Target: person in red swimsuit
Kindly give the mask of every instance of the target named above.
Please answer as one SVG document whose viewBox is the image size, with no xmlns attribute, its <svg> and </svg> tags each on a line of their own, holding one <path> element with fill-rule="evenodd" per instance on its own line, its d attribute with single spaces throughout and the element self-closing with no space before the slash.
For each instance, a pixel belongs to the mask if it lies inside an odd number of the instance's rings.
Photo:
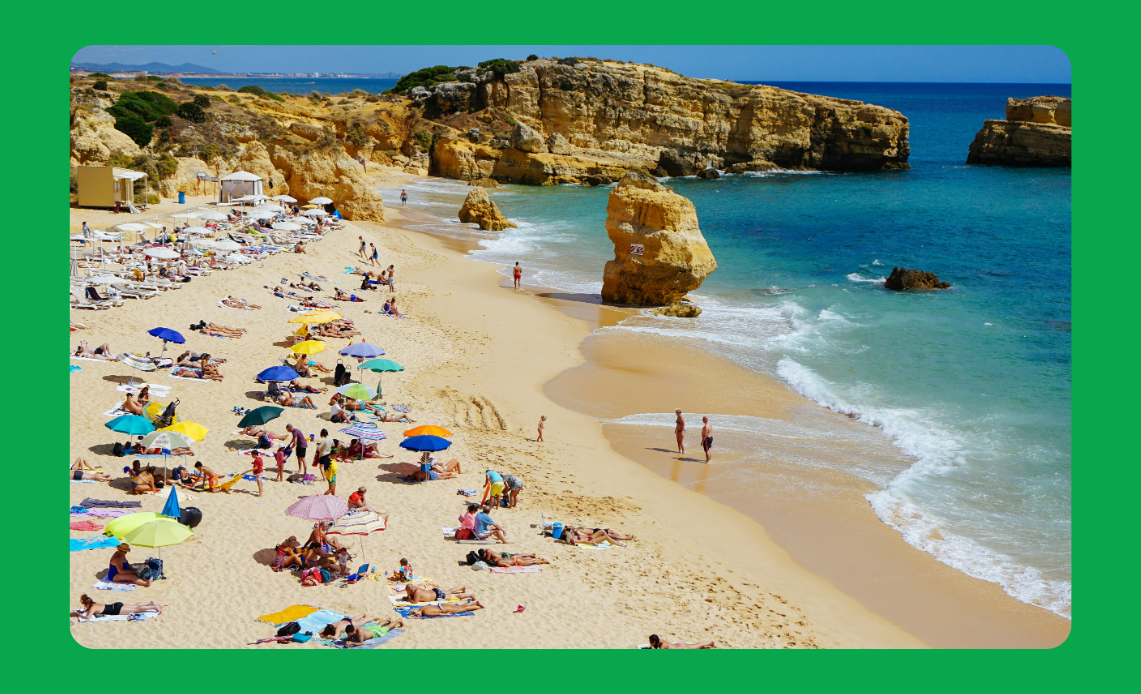
<svg viewBox="0 0 1141 694">
<path fill-rule="evenodd" d="M 514 289 L 519 289 L 522 274 L 522 270 L 518 261 L 516 263 L 513 269 L 514 285 Z"/>
</svg>

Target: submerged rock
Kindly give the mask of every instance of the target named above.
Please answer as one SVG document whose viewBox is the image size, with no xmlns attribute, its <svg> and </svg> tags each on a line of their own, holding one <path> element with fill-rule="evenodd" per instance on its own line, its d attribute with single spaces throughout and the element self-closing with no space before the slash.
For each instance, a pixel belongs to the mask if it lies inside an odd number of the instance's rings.
<svg viewBox="0 0 1141 694">
<path fill-rule="evenodd" d="M 670 306 L 654 309 L 651 311 L 654 315 L 663 316 L 685 318 L 694 318 L 700 315 L 702 311 L 701 307 L 688 303 L 679 303 Z"/>
<path fill-rule="evenodd" d="M 705 179 L 712 180 L 720 178 L 721 174 L 717 169 L 711 168 L 705 168 L 698 172 L 697 175 L 700 178 Z"/>
<path fill-rule="evenodd" d="M 459 212 L 459 220 L 464 223 L 478 223 L 480 230 L 498 231 L 508 228 L 516 228 L 515 224 L 507 220 L 488 196 L 484 188 L 477 185 L 467 196 Z"/>
<path fill-rule="evenodd" d="M 699 228 L 696 211 L 692 202 L 645 174 L 631 171 L 623 177 L 610 194 L 607 210 L 606 230 L 615 247 L 615 258 L 604 266 L 602 301 L 612 304 L 673 307 L 689 292 L 695 290 L 718 265 Z"/>
<path fill-rule="evenodd" d="M 897 267 L 893 267 L 893 270 L 885 282 L 885 288 L 895 290 L 913 290 L 943 289 L 951 287 L 949 283 L 941 281 L 933 274 L 929 272 Z"/>
</svg>

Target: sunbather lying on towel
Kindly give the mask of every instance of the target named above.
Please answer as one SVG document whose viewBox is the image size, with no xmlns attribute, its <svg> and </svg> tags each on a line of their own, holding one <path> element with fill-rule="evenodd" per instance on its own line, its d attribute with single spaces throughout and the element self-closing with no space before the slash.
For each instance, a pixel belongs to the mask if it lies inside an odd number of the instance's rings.
<svg viewBox="0 0 1141 694">
<path fill-rule="evenodd" d="M 93 470 L 83 457 L 77 457 L 71 468 L 71 479 L 76 481 L 89 480 L 104 482 L 110 481 L 111 476 L 107 474 Z"/>
<path fill-rule="evenodd" d="M 345 627 L 344 639 L 345 643 L 345 647 L 362 644 L 371 639 L 383 636 L 393 629 L 399 628 L 403 626 L 403 621 L 399 619 L 386 619 L 383 624 L 379 623 L 357 628 L 351 624 Z M 367 621 L 361 621 L 362 625 Z"/>
<path fill-rule="evenodd" d="M 284 434 L 279 434 L 268 430 L 268 428 L 255 425 L 251 425 L 239 430 L 241 435 L 259 438 L 266 437 L 271 441 L 278 440 L 285 441 L 288 437 Z"/>
<path fill-rule="evenodd" d="M 96 616 L 103 615 L 112 616 L 136 614 L 153 611 L 161 614 L 163 606 L 153 601 L 148 602 L 127 604 L 120 602 L 106 604 L 96 603 L 88 595 L 84 594 L 79 598 L 83 607 L 75 612 L 76 616 L 86 619 L 90 619 Z"/>
<path fill-rule="evenodd" d="M 335 299 L 340 301 L 359 302 L 365 302 L 366 300 L 358 297 L 354 294 L 350 294 L 343 292 L 340 288 L 335 288 Z"/>
<path fill-rule="evenodd" d="M 348 616 L 336 622 L 328 624 L 324 627 L 320 633 L 320 637 L 330 639 L 336 639 L 346 627 L 351 626 L 355 623 L 362 625 L 372 621 L 382 619 L 378 617 L 372 617 L 363 613 L 361 615 L 353 616 Z"/>
<path fill-rule="evenodd" d="M 289 389 L 293 391 L 302 391 L 312 393 L 323 393 L 327 391 L 327 388 L 321 387 L 317 387 L 310 385 L 300 384 L 299 381 L 296 379 L 289 383 Z"/>
<path fill-rule="evenodd" d="M 623 541 L 632 541 L 637 539 L 632 535 L 625 535 L 609 529 L 595 528 L 584 528 L 566 527 L 563 532 L 567 543 L 573 545 L 577 544 L 596 545 L 606 542 L 615 545 L 624 547 Z"/>
<path fill-rule="evenodd" d="M 310 409 L 318 409 L 309 396 L 304 396 L 299 399 L 293 396 L 286 391 L 281 391 L 277 398 L 278 403 L 288 407 L 294 407 Z"/>
<path fill-rule="evenodd" d="M 550 564 L 548 560 L 538 557 L 534 554 L 515 554 L 503 553 L 488 549 L 480 549 L 477 554 L 479 555 L 480 559 L 490 566 L 506 567 L 517 566 L 528 566 L 540 564 Z"/>
<path fill-rule="evenodd" d="M 411 475 L 412 478 L 421 481 L 448 479 L 454 478 L 461 474 L 460 463 L 458 459 L 453 458 L 445 465 L 435 462 L 431 464 L 429 471 L 418 470 Z"/>
<path fill-rule="evenodd" d="M 714 641 L 694 643 L 693 644 L 682 642 L 672 643 L 661 640 L 658 635 L 654 634 L 649 636 L 650 649 L 713 649 L 717 648 Z"/>
<path fill-rule="evenodd" d="M 86 341 L 81 341 L 74 354 L 74 356 L 90 359 L 113 361 L 119 361 L 111 351 L 107 343 L 95 348 L 94 350 L 90 349 Z"/>
<path fill-rule="evenodd" d="M 298 568 L 304 568 L 304 559 L 298 552 L 300 545 L 295 536 L 290 536 L 287 540 L 276 546 L 276 555 L 274 563 L 272 567 L 274 571 L 280 571 L 295 566 Z"/>
<path fill-rule="evenodd" d="M 315 282 L 311 281 L 306 281 L 302 280 L 295 284 L 291 283 L 290 285 L 291 287 L 303 289 L 313 291 L 321 291 L 321 287 Z"/>
<path fill-rule="evenodd" d="M 206 335 L 218 336 L 238 339 L 248 330 L 239 328 L 232 328 L 211 323 L 207 324 L 204 320 L 199 323 L 191 326 L 191 329 L 199 331 Z"/>
<path fill-rule="evenodd" d="M 134 415 L 142 415 L 143 407 L 136 399 L 134 394 L 128 393 L 124 402 L 119 408 L 124 411 Z"/>
<path fill-rule="evenodd" d="M 219 364 L 226 363 L 227 359 L 216 358 L 208 353 L 191 350 L 187 350 L 174 360 L 177 365 L 195 369 L 199 368 L 203 359 Z"/>
<path fill-rule="evenodd" d="M 473 595 L 467 592 L 467 588 L 462 586 L 445 591 L 438 588 L 429 587 L 423 583 L 414 582 L 407 585 L 405 591 L 407 601 L 411 603 L 420 603 L 438 601 L 445 601 L 450 598 L 467 599 L 474 599 Z"/>
<path fill-rule="evenodd" d="M 252 304 L 245 300 L 236 298 L 228 295 L 222 302 L 225 305 L 229 307 L 245 310 L 256 310 L 261 308 L 261 306 Z"/>
<path fill-rule="evenodd" d="M 408 618 L 437 617 L 452 614 L 460 614 L 485 608 L 481 603 L 473 599 L 470 599 L 466 601 L 458 603 L 447 603 L 439 605 L 428 605 L 411 608 L 408 613 Z"/>
<path fill-rule="evenodd" d="M 297 355 L 296 362 L 291 366 L 297 373 L 303 377 L 314 377 L 312 371 L 324 373 L 329 373 L 332 371 L 318 362 L 311 360 L 307 355 Z"/>
</svg>

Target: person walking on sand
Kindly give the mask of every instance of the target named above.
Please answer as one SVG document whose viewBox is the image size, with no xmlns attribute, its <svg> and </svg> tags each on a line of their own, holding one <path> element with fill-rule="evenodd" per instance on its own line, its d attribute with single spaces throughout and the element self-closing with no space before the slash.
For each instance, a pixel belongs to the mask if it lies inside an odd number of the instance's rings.
<svg viewBox="0 0 1141 694">
<path fill-rule="evenodd" d="M 362 258 L 367 260 L 366 249 L 366 243 L 363 239 L 363 236 L 359 236 L 358 238 L 360 242 L 360 247 L 358 251 L 358 255 Z"/>
<path fill-rule="evenodd" d="M 681 409 L 676 409 L 675 435 L 676 437 L 678 449 L 678 455 L 685 454 L 684 443 L 685 421 Z"/>
<path fill-rule="evenodd" d="M 546 419 L 547 419 L 545 415 L 541 417 L 540 421 L 538 424 L 538 433 L 537 437 L 536 442 L 544 442 L 543 436 L 544 428 Z"/>
<path fill-rule="evenodd" d="M 306 463 L 305 459 L 307 451 L 307 442 L 304 434 L 299 428 L 295 427 L 291 424 L 287 424 L 286 428 L 292 437 L 292 446 L 296 454 L 298 462 L 300 474 L 306 475 Z"/>
<path fill-rule="evenodd" d="M 402 189 L 400 196 L 401 202 L 402 202 L 402 206 L 406 206 L 408 198 L 408 194 L 407 194 L 406 190 Z"/>
<path fill-rule="evenodd" d="M 258 452 L 254 452 L 253 461 L 251 470 L 245 471 L 238 476 L 243 477 L 247 474 L 254 474 L 258 490 L 258 498 L 263 496 L 262 474 L 264 470 L 264 461 Z"/>
<path fill-rule="evenodd" d="M 710 450 L 713 444 L 713 427 L 707 416 L 702 416 L 703 426 L 701 436 L 701 444 L 706 456 L 706 461 L 708 464 L 711 460 Z"/>
<path fill-rule="evenodd" d="M 380 267 L 378 260 L 378 251 L 374 244 L 369 243 L 371 251 L 369 258 L 368 258 L 371 265 Z"/>
<path fill-rule="evenodd" d="M 520 288 L 520 285 L 522 273 L 522 269 L 518 261 L 517 261 L 513 269 L 514 289 L 517 290 Z"/>
</svg>

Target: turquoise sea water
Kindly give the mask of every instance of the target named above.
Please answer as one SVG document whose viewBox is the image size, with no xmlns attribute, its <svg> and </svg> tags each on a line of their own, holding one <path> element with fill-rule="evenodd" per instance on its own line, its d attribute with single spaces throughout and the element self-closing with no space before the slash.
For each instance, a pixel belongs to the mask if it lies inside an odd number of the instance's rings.
<svg viewBox="0 0 1141 694">
<path fill-rule="evenodd" d="M 797 83 L 777 86 L 875 103 L 900 110 L 911 121 L 911 170 L 860 174 L 778 173 L 664 181 L 696 205 L 703 232 L 720 265 L 693 297 L 705 310 L 696 320 L 635 317 L 614 328 L 691 341 L 779 379 L 815 402 L 878 427 L 913 463 L 903 474 L 866 474 L 879 489 L 866 498 L 878 515 L 913 545 L 968 574 L 995 582 L 1019 599 L 1070 617 L 1070 171 L 967 167 L 967 147 L 986 118 L 1002 118 L 1007 96 L 1069 95 L 1069 85 L 1016 85 Z M 430 232 L 480 238 L 474 258 L 507 266 L 518 260 L 527 268 L 527 282 L 566 291 L 598 293 L 603 265 L 613 254 L 604 227 L 608 188 L 505 186 L 490 193 L 499 206 L 520 228 L 491 235 L 448 221 L 423 226 Z M 468 188 L 456 182 L 432 180 L 410 187 L 411 205 L 452 219 Z M 931 271 L 954 286 L 949 291 L 917 293 L 888 293 L 881 282 L 895 264 Z M 672 414 L 645 412 L 628 422 L 672 426 Z M 397 190 L 381 190 L 387 200 L 396 200 Z"/>
</svg>

